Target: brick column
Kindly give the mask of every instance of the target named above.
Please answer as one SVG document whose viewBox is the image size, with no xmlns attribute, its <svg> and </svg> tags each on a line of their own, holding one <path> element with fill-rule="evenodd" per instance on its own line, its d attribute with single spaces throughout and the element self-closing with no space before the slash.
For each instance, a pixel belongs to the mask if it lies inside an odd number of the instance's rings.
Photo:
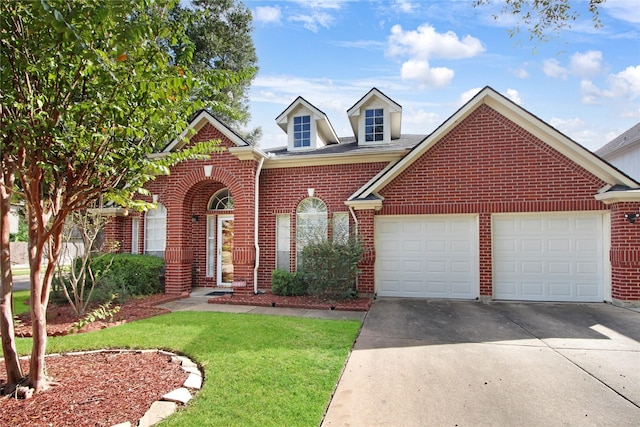
<svg viewBox="0 0 640 427">
<path fill-rule="evenodd" d="M 640 306 L 640 217 L 633 223 L 624 217 L 625 214 L 640 213 L 640 202 L 619 202 L 611 205 L 611 248 L 610 253 L 612 298 L 614 304 L 626 306 Z"/>
<path fill-rule="evenodd" d="M 165 248 L 165 265 L 166 269 L 165 276 L 165 294 L 189 295 L 191 289 L 191 272 L 193 256 L 192 248 L 187 248 L 175 246 Z"/>
<path fill-rule="evenodd" d="M 481 300 L 491 300 L 493 297 L 493 291 L 492 287 L 493 283 L 492 258 L 492 217 L 490 213 L 481 213 L 479 216 L 479 275 L 480 297 Z"/>
<path fill-rule="evenodd" d="M 357 291 L 361 294 L 367 294 L 372 295 L 375 291 L 375 264 L 376 254 L 374 240 L 374 215 L 375 211 L 373 209 L 369 210 L 359 210 L 355 212 L 358 219 L 358 236 L 360 243 L 364 246 L 364 251 L 362 259 L 359 265 L 360 273 L 358 277 Z"/>
</svg>

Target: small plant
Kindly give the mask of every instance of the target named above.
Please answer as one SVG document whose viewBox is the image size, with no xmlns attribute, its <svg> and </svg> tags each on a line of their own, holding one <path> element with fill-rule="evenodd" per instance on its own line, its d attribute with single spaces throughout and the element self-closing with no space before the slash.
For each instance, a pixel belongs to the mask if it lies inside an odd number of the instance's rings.
<svg viewBox="0 0 640 427">
<path fill-rule="evenodd" d="M 77 321 L 73 324 L 70 332 L 78 332 L 85 326 L 94 322 L 98 320 L 104 320 L 108 318 L 108 322 L 113 322 L 114 315 L 120 311 L 120 306 L 111 307 L 111 304 L 118 298 L 118 294 L 112 294 L 111 299 L 108 301 L 100 305 L 95 309 L 87 314 L 82 318 Z"/>
<path fill-rule="evenodd" d="M 287 271 L 279 269 L 277 269 L 272 272 L 272 291 L 274 295 L 295 296 L 307 294 L 307 285 L 301 273 L 291 273 Z"/>
</svg>

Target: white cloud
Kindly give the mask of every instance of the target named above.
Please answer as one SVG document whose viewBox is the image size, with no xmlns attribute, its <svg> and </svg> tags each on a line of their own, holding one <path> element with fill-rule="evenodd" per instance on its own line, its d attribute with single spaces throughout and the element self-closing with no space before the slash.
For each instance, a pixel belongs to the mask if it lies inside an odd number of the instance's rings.
<svg viewBox="0 0 640 427">
<path fill-rule="evenodd" d="M 410 128 L 411 130 L 416 129 L 418 133 L 425 133 L 428 128 L 441 122 L 441 118 L 439 114 L 426 111 L 423 109 L 416 109 L 411 108 L 403 110 L 403 134 L 406 128 Z"/>
<path fill-rule="evenodd" d="M 413 11 L 418 5 L 407 0 L 395 0 L 394 8 L 395 8 L 399 10 L 404 13 L 409 13 Z"/>
<path fill-rule="evenodd" d="M 348 0 L 299 0 L 295 2 L 304 7 L 312 9 L 332 9 L 336 10 L 341 8 L 342 6 Z"/>
<path fill-rule="evenodd" d="M 518 105 L 522 105 L 522 100 L 518 91 L 514 89 L 507 89 L 506 93 L 506 97 Z"/>
<path fill-rule="evenodd" d="M 582 94 L 582 102 L 588 104 L 597 104 L 603 99 L 621 99 L 634 100 L 640 96 L 640 65 L 635 66 L 630 66 L 618 73 L 614 74 L 610 74 L 607 78 L 607 87 L 603 89 L 598 88 L 591 80 L 583 80 L 580 85 Z"/>
<path fill-rule="evenodd" d="M 313 32 L 317 32 L 320 27 L 329 28 L 334 20 L 333 16 L 327 13 L 321 12 L 314 12 L 310 15 L 295 15 L 288 18 L 289 21 L 296 22 L 301 22 L 305 28 Z"/>
<path fill-rule="evenodd" d="M 449 84 L 455 75 L 454 70 L 446 67 L 432 67 L 429 61 L 433 59 L 457 59 L 473 57 L 481 53 L 486 49 L 478 39 L 468 35 L 461 39 L 453 32 L 439 33 L 430 24 L 423 24 L 415 30 L 404 31 L 400 25 L 394 25 L 391 29 L 391 34 L 388 39 L 387 54 L 391 56 L 406 56 L 410 57 L 401 65 L 401 77 L 404 79 L 417 80 L 422 87 L 443 87 Z"/>
<path fill-rule="evenodd" d="M 429 62 L 425 60 L 409 60 L 402 64 L 401 71 L 401 75 L 402 79 L 417 80 L 421 86 L 438 88 L 448 85 L 454 77 L 455 72 L 449 68 L 439 67 L 431 68 Z"/>
<path fill-rule="evenodd" d="M 548 123 L 572 139 L 589 149 L 594 150 L 608 142 L 602 134 L 592 127 L 592 125 L 579 118 L 572 118 L 564 119 L 556 117 L 552 117 Z"/>
<path fill-rule="evenodd" d="M 274 7 L 266 6 L 262 7 L 260 6 L 256 8 L 253 18 L 256 22 L 267 23 L 279 23 L 281 18 L 281 11 L 279 7 Z"/>
<path fill-rule="evenodd" d="M 414 58 L 421 59 L 430 59 L 434 58 L 453 59 L 469 58 L 484 52 L 485 49 L 480 40 L 467 34 L 462 40 L 452 31 L 441 33 L 436 32 L 435 28 L 428 24 L 424 24 L 420 26 L 414 31 L 404 31 L 398 23 L 391 28 L 391 34 L 388 40 L 388 53 L 393 56 L 406 54 Z"/>
<path fill-rule="evenodd" d="M 637 0 L 608 0 L 599 6 L 603 10 L 616 19 L 633 23 L 640 23 L 640 9 Z"/>
<path fill-rule="evenodd" d="M 482 88 L 480 87 L 477 87 L 469 89 L 461 94 L 458 100 L 458 105 L 460 106 L 466 103 L 474 97 Z"/>
<path fill-rule="evenodd" d="M 529 73 L 524 66 L 517 69 L 511 71 L 517 78 L 524 79 L 528 78 L 530 76 Z"/>
<path fill-rule="evenodd" d="M 588 51 L 583 53 L 577 52 L 572 55 L 570 61 L 570 66 L 571 74 L 578 76 L 595 76 L 601 73 L 603 68 L 602 61 L 602 51 Z"/>
<path fill-rule="evenodd" d="M 547 59 L 543 61 L 543 70 L 544 74 L 550 77 L 555 78 L 565 79 L 569 76 L 569 71 L 565 68 L 561 66 L 558 60 L 551 58 L 552 59 Z"/>
</svg>

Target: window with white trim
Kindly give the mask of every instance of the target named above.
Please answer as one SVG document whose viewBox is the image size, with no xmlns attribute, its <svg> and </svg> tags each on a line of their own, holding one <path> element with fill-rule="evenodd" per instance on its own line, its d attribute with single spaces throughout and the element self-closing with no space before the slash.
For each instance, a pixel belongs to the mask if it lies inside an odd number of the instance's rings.
<svg viewBox="0 0 640 427">
<path fill-rule="evenodd" d="M 208 210 L 234 210 L 234 201 L 232 196 L 228 188 L 223 188 L 214 194 L 211 198 L 208 204 Z"/>
<path fill-rule="evenodd" d="M 311 147 L 311 118 L 308 114 L 304 116 L 298 116 L 294 117 L 294 127 L 293 146 L 296 148 Z"/>
<path fill-rule="evenodd" d="M 158 203 L 156 208 L 148 211 L 145 215 L 145 231 L 144 235 L 145 245 L 144 253 L 163 257 L 166 243 L 166 222 L 167 216 L 166 209 L 163 204 Z"/>
<path fill-rule="evenodd" d="M 365 110 L 365 141 L 369 142 L 384 141 L 384 111 L 381 107 L 377 109 L 369 109 Z"/>
<path fill-rule="evenodd" d="M 215 277 L 216 253 L 216 215 L 207 215 L 206 246 L 206 277 Z"/>
<path fill-rule="evenodd" d="M 302 260 L 302 252 L 305 246 L 312 243 L 325 241 L 327 238 L 327 227 L 328 223 L 327 212 L 327 207 L 323 201 L 314 197 L 310 197 L 301 201 L 296 210 L 296 266 L 300 268 Z"/>
<path fill-rule="evenodd" d="M 140 222 L 138 217 L 134 217 L 133 216 L 131 226 L 132 224 L 131 241 L 131 253 L 134 254 L 138 254 L 139 252 L 139 222 Z"/>
<path fill-rule="evenodd" d="M 349 239 L 349 217 L 347 212 L 334 212 L 332 220 L 332 239 L 334 243 L 342 244 L 346 244 Z"/>
<path fill-rule="evenodd" d="M 276 217 L 276 268 L 281 270 L 290 271 L 290 249 L 291 239 L 290 214 L 278 214 Z"/>
</svg>

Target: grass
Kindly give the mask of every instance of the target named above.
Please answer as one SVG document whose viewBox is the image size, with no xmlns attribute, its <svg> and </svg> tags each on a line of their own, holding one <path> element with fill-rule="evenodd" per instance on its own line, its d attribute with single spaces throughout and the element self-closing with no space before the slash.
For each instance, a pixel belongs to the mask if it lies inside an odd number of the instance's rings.
<svg viewBox="0 0 640 427">
<path fill-rule="evenodd" d="M 14 314 L 16 315 L 24 313 L 29 312 L 30 308 L 28 302 L 30 294 L 30 291 L 26 290 L 20 291 L 14 291 L 13 294 L 14 310 Z"/>
<path fill-rule="evenodd" d="M 105 348 L 162 348 L 186 355 L 203 367 L 205 376 L 203 388 L 187 406 L 161 424 L 167 426 L 304 426 L 319 425 L 341 371 L 360 326 L 360 322 L 208 312 L 176 312 L 90 333 L 48 339 L 48 353 Z M 17 339 L 18 352 L 27 353 L 31 345 L 31 339 Z"/>
<path fill-rule="evenodd" d="M 28 268 L 12 268 L 12 275 L 15 276 L 29 276 L 30 272 L 30 268 L 26 267 Z"/>
</svg>

